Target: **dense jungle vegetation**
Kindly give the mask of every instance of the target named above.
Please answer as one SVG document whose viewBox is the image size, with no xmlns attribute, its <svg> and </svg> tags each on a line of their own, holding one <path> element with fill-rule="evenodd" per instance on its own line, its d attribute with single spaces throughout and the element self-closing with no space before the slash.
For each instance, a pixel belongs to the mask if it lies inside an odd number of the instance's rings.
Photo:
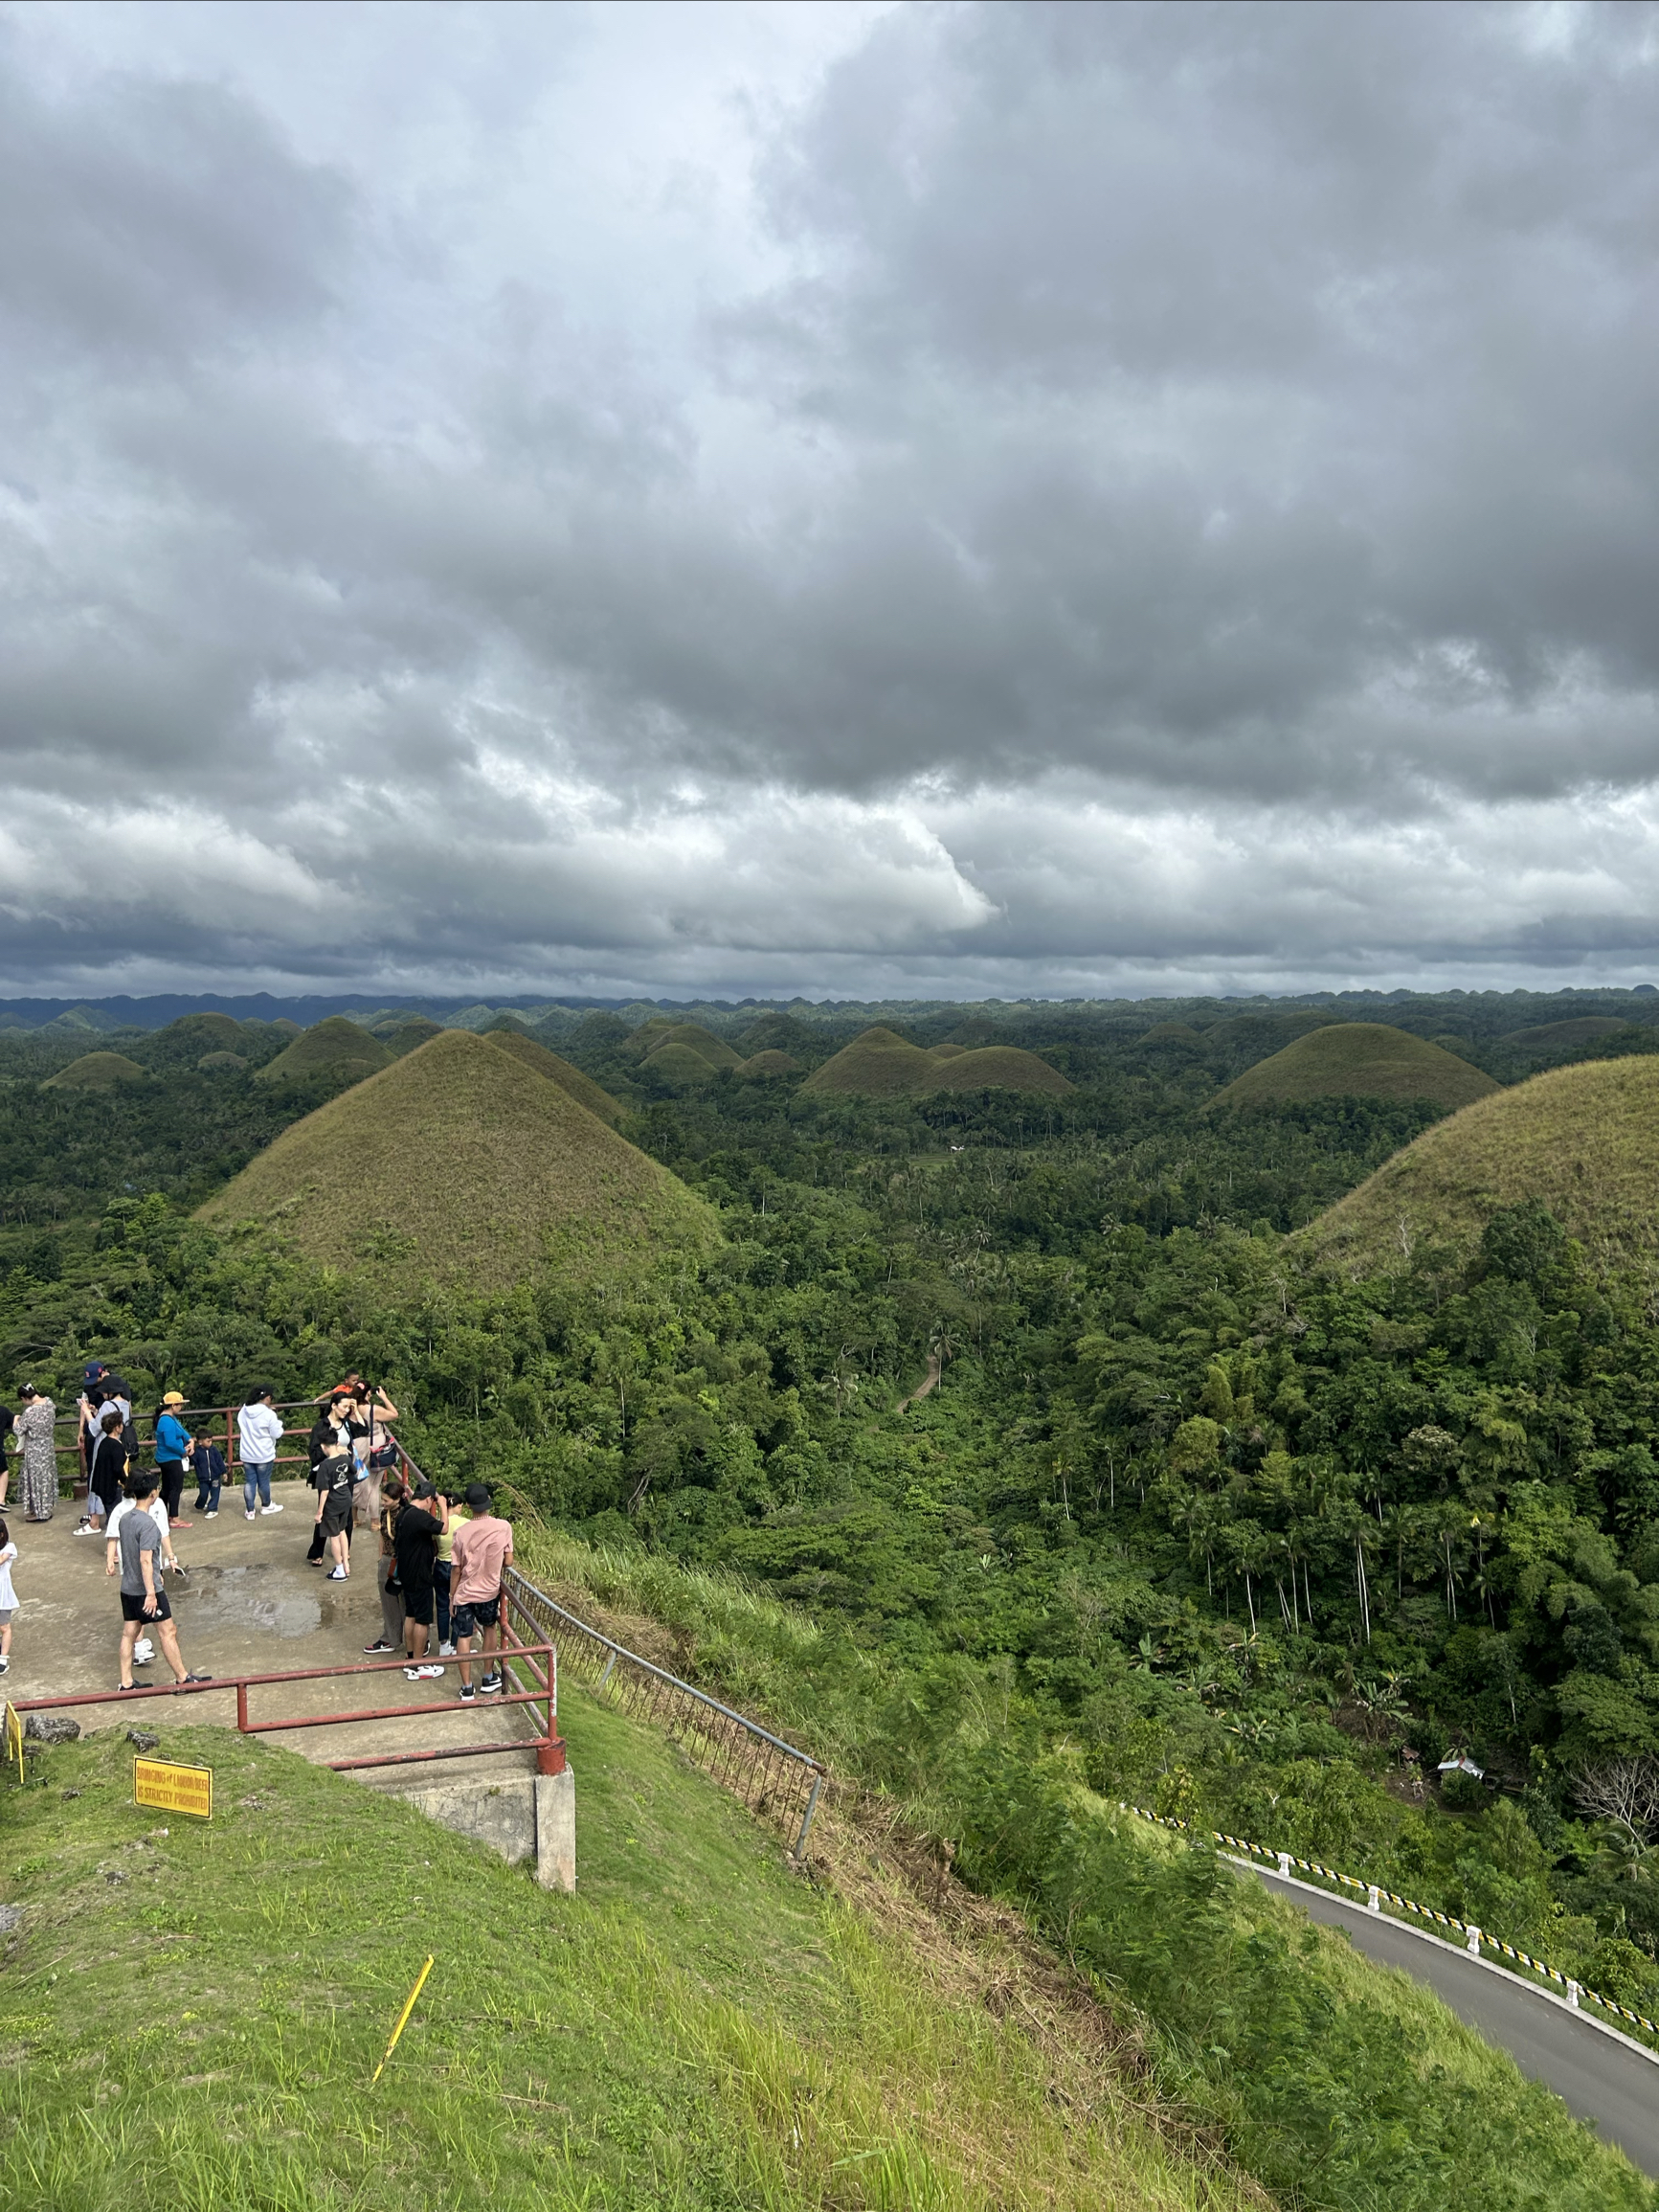
<svg viewBox="0 0 1659 2212">
<path fill-rule="evenodd" d="M 1431 1108 L 1346 1098 L 1244 1116 L 1204 1111 L 1220 1085 L 1308 1026 L 1308 1015 L 1219 1009 L 1209 1030 L 1037 1009 L 997 1025 L 1081 1086 L 1064 1101 L 988 1093 L 915 1104 L 801 1099 L 796 1076 L 656 1093 L 627 1055 L 628 1022 L 605 1013 L 558 1026 L 557 1048 L 629 1105 L 624 1132 L 720 1208 L 729 1243 L 706 1266 L 574 1292 L 547 1281 L 487 1303 L 432 1291 L 398 1305 L 374 1288 L 372 1194 L 365 1194 L 361 1268 L 323 1271 L 190 1221 L 188 1209 L 299 1111 L 233 1071 L 161 1068 L 146 1092 L 42 1093 L 54 1048 L 23 1036 L 0 1052 L 0 1326 L 8 1373 L 48 1383 L 63 1403 L 88 1352 L 118 1359 L 143 1400 L 174 1384 L 197 1403 L 224 1403 L 257 1381 L 297 1398 L 351 1365 L 385 1377 L 407 1412 L 405 1438 L 434 1473 L 502 1479 L 554 1522 L 595 1541 L 735 1571 L 811 1613 L 907 1689 L 917 1752 L 993 1705 L 1095 1789 L 1323 1858 L 1476 1921 L 1651 2014 L 1659 2010 L 1659 1478 L 1654 1285 L 1595 1278 L 1558 1223 L 1535 1206 L 1499 1214 L 1471 1256 L 1423 1245 L 1406 1275 L 1358 1283 L 1320 1278 L 1289 1235 L 1427 1125 Z M 773 1013 L 764 1041 L 810 1064 L 845 1041 L 845 1027 Z M 1639 1004 L 1635 1023 L 1554 1056 L 1649 1050 L 1659 1035 Z M 1487 1769 L 1486 1781 L 1434 1773 L 1452 1749 Z M 1502 1036 L 1468 1046 L 1509 1080 Z M 1410 1023 L 1446 1042 L 1440 1002 Z"/>
</svg>

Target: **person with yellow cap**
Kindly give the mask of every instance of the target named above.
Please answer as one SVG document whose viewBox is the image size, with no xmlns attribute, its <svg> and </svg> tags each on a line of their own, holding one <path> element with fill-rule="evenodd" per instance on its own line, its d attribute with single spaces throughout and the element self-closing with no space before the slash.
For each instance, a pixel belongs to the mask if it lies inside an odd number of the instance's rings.
<svg viewBox="0 0 1659 2212">
<path fill-rule="evenodd" d="M 156 1416 L 154 1443 L 157 1472 L 163 1500 L 171 1526 L 191 1526 L 179 1517 L 187 1462 L 193 1448 L 193 1438 L 178 1415 L 186 1401 L 178 1390 L 165 1392 Z"/>
</svg>

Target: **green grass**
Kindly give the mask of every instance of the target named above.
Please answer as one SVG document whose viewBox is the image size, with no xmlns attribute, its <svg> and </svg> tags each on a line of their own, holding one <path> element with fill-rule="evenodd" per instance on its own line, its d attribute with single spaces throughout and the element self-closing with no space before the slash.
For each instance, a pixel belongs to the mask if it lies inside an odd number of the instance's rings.
<svg viewBox="0 0 1659 2212">
<path fill-rule="evenodd" d="M 1538 1200 L 1582 1243 L 1592 1265 L 1606 1273 L 1650 1259 L 1659 1243 L 1659 1062 L 1646 1056 L 1584 1063 L 1542 1074 L 1480 1101 L 1425 1132 L 1313 1223 L 1305 1234 L 1314 1255 L 1356 1275 L 1403 1271 L 1419 1244 L 1445 1243 L 1471 1251 L 1492 1212 L 1526 1201 Z"/>
<path fill-rule="evenodd" d="M 731 1576 L 686 1569 L 654 1554 L 594 1548 L 520 1520 L 517 1547 L 528 1573 L 591 1614 L 600 1607 L 627 1633 L 633 1616 L 670 1628 L 678 1663 L 754 1712 L 770 1713 L 852 1774 L 881 1772 L 920 1830 L 959 1840 L 958 1866 L 986 1890 L 1014 1902 L 1124 2006 L 1139 2008 L 1162 2089 L 1205 2122 L 1282 2203 L 1352 2212 L 1651 2212 L 1659 2192 L 1424 1988 L 1356 1954 L 1340 1931 L 1314 1928 L 1291 1906 L 1162 1831 L 1123 1817 L 1080 1787 L 1068 1753 L 1048 1755 L 975 1689 L 946 1727 L 930 1708 L 941 1685 L 907 1682 L 891 1664 Z"/>
<path fill-rule="evenodd" d="M 485 1040 L 557 1085 L 589 1111 L 613 1127 L 622 1117 L 623 1110 L 618 1101 L 568 1061 L 520 1031 L 501 1030 L 484 1031 Z"/>
<path fill-rule="evenodd" d="M 45 1080 L 41 1087 L 55 1089 L 103 1089 L 122 1084 L 146 1082 L 147 1072 L 125 1055 L 108 1050 L 99 1050 L 84 1054 Z"/>
<path fill-rule="evenodd" d="M 1335 1095 L 1430 1100 L 1450 1111 L 1462 1107 L 1497 1090 L 1494 1079 L 1439 1046 L 1383 1024 L 1345 1023 L 1315 1029 L 1251 1067 L 1218 1094 L 1212 1104 L 1245 1107 L 1281 1105 Z"/>
<path fill-rule="evenodd" d="M 578 1783 L 579 1894 L 558 1897 L 394 1799 L 220 1729 L 164 1729 L 163 1753 L 213 1764 L 219 1808 L 211 1827 L 132 1807 L 130 1749 L 117 1731 L 41 1755 L 29 1787 L 0 1781 L 6 1894 L 25 1914 L 8 1951 L 0 2081 L 0 2199 L 11 2212 L 103 2212 L 152 2201 L 185 2212 L 471 2212 L 929 2207 L 950 2212 L 1065 2205 L 1229 2208 L 1261 2201 L 1210 2161 L 1199 2167 L 1092 2065 L 1068 2065 L 952 1983 L 935 1960 L 789 1872 L 781 1846 L 647 1730 L 572 1690 L 561 1716 Z M 437 1961 L 396 2053 L 376 2088 L 369 2081 L 427 1952 Z"/>
<path fill-rule="evenodd" d="M 878 1097 L 924 1097 L 945 1091 L 963 1091 L 991 1087 L 1056 1095 L 1069 1093 L 1074 1088 L 1065 1077 L 1035 1054 L 1014 1047 L 997 1046 L 968 1049 L 951 1045 L 939 1050 L 924 1050 L 880 1026 L 864 1031 L 817 1070 L 801 1088 L 808 1093 Z"/>
<path fill-rule="evenodd" d="M 715 1213 L 674 1177 L 497 1042 L 461 1029 L 448 1029 L 294 1124 L 201 1208 L 201 1217 L 224 1228 L 243 1221 L 280 1230 L 309 1257 L 345 1268 L 356 1260 L 383 1285 L 409 1290 L 428 1278 L 485 1290 L 504 1287 L 551 1266 L 580 1279 L 638 1270 L 672 1250 L 708 1251 L 720 1240 Z"/>
<path fill-rule="evenodd" d="M 393 1055 L 385 1043 L 343 1017 L 329 1017 L 300 1033 L 289 1046 L 257 1072 L 255 1081 L 273 1086 L 305 1086 L 327 1081 L 359 1081 L 389 1065 Z"/>
<path fill-rule="evenodd" d="M 1505 1033 L 1494 1042 L 1506 1048 L 1541 1051 L 1573 1049 L 1592 1044 L 1629 1028 L 1626 1022 L 1612 1017 L 1589 1016 L 1541 1025 Z"/>
</svg>

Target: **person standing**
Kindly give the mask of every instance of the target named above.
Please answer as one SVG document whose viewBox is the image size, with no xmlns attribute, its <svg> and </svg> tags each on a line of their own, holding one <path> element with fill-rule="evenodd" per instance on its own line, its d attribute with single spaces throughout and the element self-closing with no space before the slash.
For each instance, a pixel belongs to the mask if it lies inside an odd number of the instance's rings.
<svg viewBox="0 0 1659 2212">
<path fill-rule="evenodd" d="M 0 1675 L 6 1674 L 10 1669 L 13 1619 L 18 1607 L 12 1580 L 12 1567 L 18 1556 L 17 1547 L 11 1538 L 5 1521 L 0 1518 Z"/>
<path fill-rule="evenodd" d="M 465 1492 L 469 1517 L 458 1526 L 455 1542 L 451 1617 L 457 1643 L 461 1702 L 473 1702 L 470 1658 L 474 1635 L 482 1635 L 485 1670 L 480 1687 L 485 1695 L 499 1693 L 504 1685 L 501 1665 L 501 1603 L 504 1573 L 513 1557 L 513 1532 L 510 1523 L 494 1515 L 491 1493 L 484 1484 L 475 1483 Z"/>
<path fill-rule="evenodd" d="M 348 1553 L 356 1463 L 349 1430 L 343 1423 L 319 1462 L 316 1478 L 318 1492 L 317 1527 L 334 1563 L 325 1579 L 340 1582 L 349 1577 Z"/>
<path fill-rule="evenodd" d="M 195 1511 L 209 1519 L 217 1517 L 225 1470 L 224 1453 L 213 1439 L 204 1437 L 193 1440 L 190 1463 L 195 1475 L 198 1492 L 195 1503 Z"/>
<path fill-rule="evenodd" d="M 52 1519 L 57 1499 L 57 1477 L 55 1447 L 56 1403 L 29 1383 L 20 1388 L 21 1408 L 13 1424 L 22 1448 L 21 1487 L 26 1520 L 43 1523 Z"/>
<path fill-rule="evenodd" d="M 280 1514 L 283 1505 L 272 1502 L 271 1486 L 276 1456 L 285 1431 L 273 1406 L 274 1392 L 266 1387 L 250 1391 L 237 1414 L 242 1467 L 245 1517 L 249 1521 L 256 1519 L 256 1505 L 264 1515 Z"/>
<path fill-rule="evenodd" d="M 146 1510 L 134 1502 L 134 1493 L 137 1469 L 130 1473 L 123 1497 L 109 1516 L 105 1530 L 108 1571 L 113 1572 L 119 1554 L 116 1548 L 122 1524 L 132 1512 Z M 160 1534 L 162 1545 L 161 1561 L 167 1573 L 183 1572 L 174 1551 L 168 1514 L 158 1488 L 152 1488 L 147 1510 Z M 148 1666 L 154 1659 L 154 1644 L 141 1630 L 133 1650 L 133 1665 Z"/>
<path fill-rule="evenodd" d="M 148 1507 L 157 1491 L 157 1477 L 142 1469 L 131 1484 L 131 1509 L 121 1520 L 117 1535 L 108 1543 L 108 1572 L 120 1571 L 123 1622 L 118 1689 L 128 1692 L 137 1686 L 132 1680 L 133 1656 L 142 1624 L 155 1623 L 161 1648 L 178 1685 L 212 1680 L 211 1675 L 187 1671 L 180 1653 L 176 1629 L 163 1583 L 164 1538 Z"/>
<path fill-rule="evenodd" d="M 435 1607 L 437 1546 L 447 1511 L 429 1481 L 421 1481 L 401 1506 L 392 1527 L 397 1576 L 403 1591 L 405 1648 L 410 1662 L 404 1669 L 408 1680 L 442 1677 L 444 1666 L 428 1662 L 427 1652 Z"/>
<path fill-rule="evenodd" d="M 377 1588 L 382 1609 L 382 1629 L 377 1638 L 364 1649 L 367 1657 L 388 1657 L 406 1649 L 402 1588 L 398 1579 L 393 1528 L 405 1496 L 405 1483 L 400 1474 L 389 1473 L 383 1479 L 377 1526 L 379 1548 L 377 1564 Z"/>
<path fill-rule="evenodd" d="M 166 1392 L 156 1417 L 154 1441 L 157 1477 L 170 1524 L 190 1526 L 179 1518 L 187 1461 L 193 1447 L 193 1438 L 178 1415 L 185 1403 L 182 1393 L 175 1390 Z"/>
<path fill-rule="evenodd" d="M 455 1656 L 452 1620 L 453 1548 L 456 1532 L 468 1517 L 459 1495 L 446 1490 L 439 1494 L 445 1508 L 443 1530 L 438 1542 L 435 1568 L 437 1626 L 438 1657 L 442 1659 Z"/>
<path fill-rule="evenodd" d="M 78 1441 L 84 1481 L 90 1498 L 92 1465 L 101 1435 L 101 1413 L 104 1397 L 104 1380 L 107 1370 L 101 1363 L 93 1362 L 84 1366 L 83 1388 L 78 1403 Z"/>
<path fill-rule="evenodd" d="M 101 1413 L 99 1437 L 90 1466 L 86 1517 L 74 1534 L 97 1536 L 102 1533 L 101 1524 L 117 1510 L 129 1471 L 122 1412 L 116 1405 L 105 1405 Z"/>
<path fill-rule="evenodd" d="M 362 1471 L 356 1497 L 356 1525 L 367 1527 L 378 1524 L 381 1483 L 384 1473 L 397 1465 L 398 1452 L 389 1425 L 397 1419 L 397 1410 L 381 1386 L 361 1388 L 356 1401 L 359 1421 L 363 1432 L 360 1445 Z"/>
<path fill-rule="evenodd" d="M 350 1463 L 354 1458 L 352 1430 L 353 1402 L 348 1392 L 335 1391 L 314 1424 L 307 1438 L 311 1484 L 320 1494 L 306 1563 L 320 1566 L 327 1552 L 328 1539 L 323 1525 L 325 1494 L 332 1485 L 335 1471 L 330 1464 L 343 1453 Z M 352 1465 L 351 1480 L 356 1475 Z"/>
</svg>

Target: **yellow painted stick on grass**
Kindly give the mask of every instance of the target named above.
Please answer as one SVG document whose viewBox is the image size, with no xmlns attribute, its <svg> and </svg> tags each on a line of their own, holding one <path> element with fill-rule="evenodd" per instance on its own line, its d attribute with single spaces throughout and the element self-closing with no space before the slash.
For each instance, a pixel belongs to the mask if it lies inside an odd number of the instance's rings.
<svg viewBox="0 0 1659 2212">
<path fill-rule="evenodd" d="M 432 1955 L 426 1961 L 394 2027 L 385 2053 L 371 2079 L 371 2087 L 377 2083 L 386 2065 L 390 2060 L 435 1962 Z"/>
</svg>

